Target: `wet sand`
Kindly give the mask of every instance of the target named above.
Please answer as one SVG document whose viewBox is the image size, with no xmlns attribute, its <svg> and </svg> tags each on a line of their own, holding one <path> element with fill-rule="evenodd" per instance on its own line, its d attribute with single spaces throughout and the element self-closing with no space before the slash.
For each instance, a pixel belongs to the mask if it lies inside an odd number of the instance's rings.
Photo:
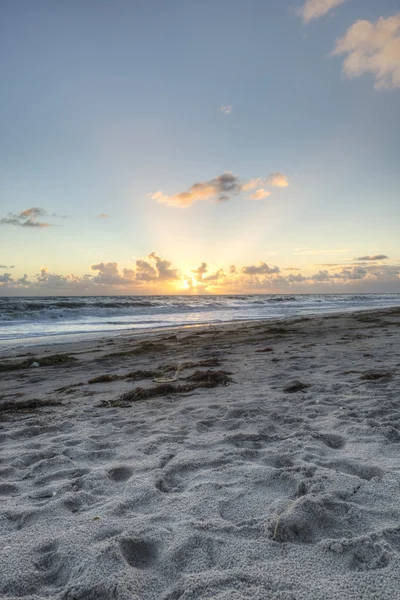
<svg viewBox="0 0 400 600">
<path fill-rule="evenodd" d="M 400 599 L 400 309 L 385 310 L 278 322 L 255 322 L 169 330 L 145 336 L 129 335 L 89 342 L 37 347 L 24 356 L 0 356 L 0 598 L 79 600 L 240 600 Z"/>
</svg>

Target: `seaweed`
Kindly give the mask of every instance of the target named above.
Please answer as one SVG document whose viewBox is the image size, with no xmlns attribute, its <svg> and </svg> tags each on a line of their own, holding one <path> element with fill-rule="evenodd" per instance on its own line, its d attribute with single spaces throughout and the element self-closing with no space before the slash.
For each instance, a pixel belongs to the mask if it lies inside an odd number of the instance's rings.
<svg viewBox="0 0 400 600">
<path fill-rule="evenodd" d="M 131 350 L 122 351 L 109 354 L 103 358 L 116 358 L 134 356 L 145 354 L 161 352 L 167 350 L 168 348 L 165 344 L 161 343 L 151 342 L 144 342 Z"/>
<path fill-rule="evenodd" d="M 119 406 L 126 406 L 131 403 L 152 398 L 158 396 L 165 396 L 175 394 L 187 393 L 199 388 L 213 388 L 219 385 L 227 385 L 231 380 L 228 372 L 222 371 L 197 371 L 192 375 L 184 379 L 184 383 L 163 383 L 147 388 L 138 387 L 126 393 L 122 394 L 119 398 L 109 401 L 102 401 L 100 407 Z"/>
<path fill-rule="evenodd" d="M 303 391 L 311 386 L 308 384 L 295 380 L 284 388 L 284 392 L 289 393 L 294 393 L 299 391 Z"/>
<path fill-rule="evenodd" d="M 53 406 L 58 406 L 62 403 L 52 400 L 26 399 L 28 400 L 22 400 L 16 403 L 8 401 L 3 404 L 0 404 L 0 413 L 6 412 L 10 412 L 26 410 L 32 410 L 44 407 Z"/>
<path fill-rule="evenodd" d="M 12 371 L 31 368 L 33 362 L 39 362 L 40 367 L 51 366 L 62 366 L 76 362 L 77 359 L 72 356 L 64 354 L 56 354 L 54 355 L 46 356 L 41 358 L 33 357 L 31 359 L 19 362 L 14 362 L 4 363 L 0 364 L 0 372 Z"/>
<path fill-rule="evenodd" d="M 381 379 L 385 379 L 393 377 L 393 373 L 389 371 L 385 372 L 374 372 L 370 371 L 363 374 L 360 377 L 361 380 L 370 381 L 375 381 Z"/>
</svg>

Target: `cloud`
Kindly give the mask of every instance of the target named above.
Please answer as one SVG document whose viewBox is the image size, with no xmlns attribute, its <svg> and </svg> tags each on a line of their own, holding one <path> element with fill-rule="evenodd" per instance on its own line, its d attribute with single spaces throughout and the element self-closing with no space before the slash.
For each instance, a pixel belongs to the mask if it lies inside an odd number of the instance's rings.
<svg viewBox="0 0 400 600">
<path fill-rule="evenodd" d="M 134 278 L 134 270 L 123 269 L 122 274 L 120 273 L 117 262 L 110 262 L 106 263 L 102 262 L 102 263 L 91 265 L 91 269 L 99 272 L 92 280 L 94 283 L 104 285 L 124 285 L 132 282 Z"/>
<path fill-rule="evenodd" d="M 163 259 L 154 252 L 147 257 L 151 262 L 140 259 L 136 261 L 136 280 L 143 281 L 160 281 L 164 282 L 178 279 L 178 274 L 176 269 L 171 269 L 171 262 Z"/>
<path fill-rule="evenodd" d="M 335 8 L 343 4 L 349 0 L 307 0 L 298 10 L 298 14 L 306 23 L 310 21 L 321 17 L 325 15 Z"/>
<path fill-rule="evenodd" d="M 191 272 L 198 275 L 200 279 L 202 276 L 202 275 L 206 273 L 208 269 L 208 267 L 207 263 L 203 262 L 202 262 L 200 266 L 195 269 L 194 268 Z"/>
<path fill-rule="evenodd" d="M 230 172 L 225 172 L 221 175 L 208 181 L 193 184 L 188 190 L 175 195 L 167 195 L 161 190 L 149 195 L 154 200 L 160 203 L 170 206 L 185 208 L 201 200 L 207 200 L 214 197 L 218 202 L 230 200 L 235 195 L 258 188 L 249 198 L 256 200 L 262 199 L 267 197 L 272 193 L 261 186 L 268 185 L 284 188 L 290 185 L 285 175 L 279 172 L 272 173 L 265 178 L 255 178 L 242 182 L 239 177 Z"/>
<path fill-rule="evenodd" d="M 382 255 L 369 256 L 365 256 L 356 258 L 356 260 L 367 261 L 374 261 L 388 259 L 389 257 L 385 255 L 381 254 Z"/>
<path fill-rule="evenodd" d="M 184 208 L 190 206 L 198 201 L 212 198 L 216 198 L 219 202 L 229 200 L 234 195 L 240 194 L 241 188 L 239 178 L 231 172 L 226 172 L 221 175 L 209 181 L 196 183 L 191 186 L 188 190 L 173 196 L 166 196 L 161 190 L 150 196 L 156 201 L 170 206 L 174 206 Z"/>
<path fill-rule="evenodd" d="M 246 266 L 242 267 L 241 272 L 247 275 L 269 274 L 280 273 L 279 267 L 276 266 L 271 268 L 264 262 L 260 262 L 260 264 L 256 266 L 254 265 Z"/>
<path fill-rule="evenodd" d="M 263 185 L 264 181 L 262 178 L 255 178 L 243 183 L 241 187 L 242 191 L 248 191 L 257 187 Z"/>
<path fill-rule="evenodd" d="M 110 215 L 105 213 L 100 213 L 98 216 L 98 218 L 105 219 L 110 218 Z"/>
<path fill-rule="evenodd" d="M 330 279 L 330 275 L 328 271 L 326 270 L 321 271 L 321 270 L 316 274 L 312 275 L 311 278 L 312 280 L 320 282 L 324 281 L 328 281 Z"/>
<path fill-rule="evenodd" d="M 19 213 L 8 213 L 8 215 L 0 220 L 0 224 L 7 224 L 16 226 L 27 227 L 43 228 L 50 227 L 50 223 L 36 220 L 41 217 L 49 216 L 47 212 L 43 209 L 38 207 L 33 207 L 25 210 Z"/>
<path fill-rule="evenodd" d="M 8 266 L 4 265 L 0 265 L 0 269 L 12 269 L 16 267 L 13 265 Z"/>
<path fill-rule="evenodd" d="M 230 105 L 221 105 L 219 109 L 219 113 L 220 111 L 224 116 L 232 113 L 233 107 Z"/>
<path fill-rule="evenodd" d="M 224 277 L 224 273 L 223 269 L 218 269 L 217 271 L 206 276 L 202 277 L 202 281 L 205 282 L 217 282 L 223 278 Z"/>
<path fill-rule="evenodd" d="M 12 277 L 11 273 L 7 273 L 7 272 L 2 275 L 0 275 L 0 282 L 3 283 L 8 283 L 12 281 Z"/>
<path fill-rule="evenodd" d="M 348 248 L 341 249 L 319 250 L 314 250 L 306 248 L 296 248 L 293 252 L 294 255 L 328 255 L 346 253 L 352 251 L 352 249 L 346 249 Z"/>
<path fill-rule="evenodd" d="M 267 184 L 278 187 L 285 188 L 289 186 L 289 183 L 285 175 L 281 173 L 277 172 L 269 175 L 266 181 Z"/>
<path fill-rule="evenodd" d="M 250 199 L 255 200 L 261 200 L 271 195 L 271 192 L 268 191 L 262 188 L 261 188 L 257 190 L 252 194 L 250 195 Z"/>
<path fill-rule="evenodd" d="M 279 172 L 268 174 L 267 178 L 254 178 L 242 184 L 241 189 L 244 191 L 248 191 L 257 187 L 259 188 L 264 185 L 272 185 L 272 186 L 284 188 L 290 186 L 287 177 L 283 174 Z"/>
<path fill-rule="evenodd" d="M 335 47 L 331 54 L 335 56 L 348 54 L 343 63 L 343 71 L 349 79 L 360 76 L 366 73 L 374 74 L 376 81 L 374 87 L 378 90 L 400 88 L 400 12 L 395 15 L 387 18 L 380 17 L 375 23 L 365 20 L 359 20 L 348 29 L 344 37 L 336 41 Z"/>
</svg>

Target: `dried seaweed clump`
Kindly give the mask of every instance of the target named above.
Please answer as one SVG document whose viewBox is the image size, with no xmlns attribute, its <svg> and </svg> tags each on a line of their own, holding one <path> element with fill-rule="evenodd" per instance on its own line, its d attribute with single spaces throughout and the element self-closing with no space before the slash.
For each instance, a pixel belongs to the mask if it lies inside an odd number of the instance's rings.
<svg viewBox="0 0 400 600">
<path fill-rule="evenodd" d="M 52 400 L 26 399 L 28 400 L 21 400 L 17 402 L 10 401 L 0 404 L 0 413 L 9 412 L 28 410 L 33 410 L 44 407 L 53 406 L 58 406 L 62 403 Z"/>
<path fill-rule="evenodd" d="M 369 381 L 375 381 L 381 379 L 385 379 L 389 378 L 393 376 L 393 373 L 389 371 L 385 372 L 374 372 L 370 371 L 372 372 L 367 372 L 361 375 L 360 379 L 362 380 Z"/>
<path fill-rule="evenodd" d="M 302 391 L 310 387 L 310 384 L 308 384 L 298 381 L 300 380 L 295 380 L 285 387 L 283 391 L 287 393 L 296 393 L 294 392 Z"/>
<path fill-rule="evenodd" d="M 227 385 L 231 380 L 228 372 L 222 371 L 209 371 L 197 371 L 192 375 L 184 379 L 182 383 L 164 383 L 146 388 L 138 387 L 122 395 L 114 401 L 104 401 L 99 405 L 104 407 L 111 406 L 125 406 L 130 403 L 151 398 L 158 396 L 163 396 L 183 393 L 187 393 L 199 388 L 213 388 L 222 385 Z"/>
<path fill-rule="evenodd" d="M 152 354 L 165 351 L 169 348 L 163 343 L 152 342 L 144 342 L 140 344 L 134 348 L 130 350 L 122 351 L 109 354 L 103 358 L 110 358 L 125 357 L 141 355 L 148 354 Z"/>
<path fill-rule="evenodd" d="M 77 360 L 75 357 L 65 354 L 56 354 L 39 358 L 33 357 L 29 359 L 19 362 L 12 362 L 4 363 L 0 364 L 0 372 L 12 371 L 16 370 L 27 369 L 31 367 L 34 362 L 38 362 L 40 367 L 51 366 L 61 366 L 73 363 Z"/>
</svg>

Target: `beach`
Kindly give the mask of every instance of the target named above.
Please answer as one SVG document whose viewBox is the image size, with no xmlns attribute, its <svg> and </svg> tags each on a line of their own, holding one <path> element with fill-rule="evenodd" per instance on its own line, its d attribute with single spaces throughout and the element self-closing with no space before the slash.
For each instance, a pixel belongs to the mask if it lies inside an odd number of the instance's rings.
<svg viewBox="0 0 400 600">
<path fill-rule="evenodd" d="M 76 600 L 269 600 L 400 599 L 400 382 L 400 308 L 389 308 L 337 314 L 181 327 L 54 344 L 49 343 L 0 353 L 0 598 Z"/>
</svg>

